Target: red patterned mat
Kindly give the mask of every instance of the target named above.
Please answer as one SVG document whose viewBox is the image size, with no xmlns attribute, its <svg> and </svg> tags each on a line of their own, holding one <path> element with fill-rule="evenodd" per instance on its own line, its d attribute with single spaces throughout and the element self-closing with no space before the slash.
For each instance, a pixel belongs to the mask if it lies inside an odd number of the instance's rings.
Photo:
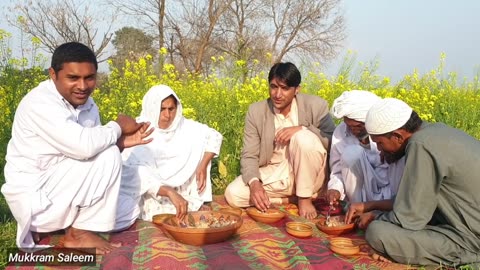
<svg viewBox="0 0 480 270">
<path fill-rule="evenodd" d="M 60 269 L 206 269 L 352 269 L 415 269 L 406 265 L 374 261 L 369 255 L 369 248 L 363 239 L 363 232 L 359 231 L 341 236 L 354 239 L 358 242 L 364 243 L 361 254 L 347 257 L 335 254 L 328 248 L 330 236 L 323 233 L 314 226 L 314 235 L 310 238 L 302 239 L 291 236 L 285 231 L 285 223 L 294 220 L 307 222 L 296 214 L 298 210 L 294 204 L 281 205 L 280 209 L 288 214 L 283 220 L 269 225 L 255 222 L 243 211 L 242 215 L 243 224 L 234 236 L 225 242 L 198 247 L 181 244 L 170 238 L 155 224 L 139 220 L 132 227 L 125 231 L 104 236 L 108 238 L 113 242 L 120 242 L 123 246 L 104 256 L 97 256 L 95 266 L 87 266 L 64 267 Z M 215 196 L 211 206 L 214 210 L 226 205 L 225 201 L 223 196 Z M 59 269 L 52 266 L 11 266 L 6 269 Z M 61 235 L 54 235 L 43 240 L 42 243 L 56 244 L 60 241 Z"/>
</svg>

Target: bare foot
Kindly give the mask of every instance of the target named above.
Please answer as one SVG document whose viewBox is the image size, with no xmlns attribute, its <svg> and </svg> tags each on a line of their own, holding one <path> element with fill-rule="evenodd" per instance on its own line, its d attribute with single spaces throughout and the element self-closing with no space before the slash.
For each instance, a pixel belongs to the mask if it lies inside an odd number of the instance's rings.
<svg viewBox="0 0 480 270">
<path fill-rule="evenodd" d="M 298 203 L 299 213 L 301 217 L 304 217 L 311 220 L 316 218 L 317 216 L 316 208 L 314 206 L 310 197 L 308 198 L 303 198 L 299 197 L 298 199 Z"/>
<path fill-rule="evenodd" d="M 371 256 L 373 260 L 379 261 L 381 262 L 392 263 L 392 261 L 379 254 L 374 251 L 372 251 L 370 255 Z"/>
<path fill-rule="evenodd" d="M 114 249 L 121 246 L 121 244 L 117 243 L 114 244 L 107 241 L 93 232 L 74 228 L 72 226 L 66 230 L 64 243 L 64 247 L 69 248 L 95 248 L 98 255 L 103 255 L 108 253 Z"/>
</svg>

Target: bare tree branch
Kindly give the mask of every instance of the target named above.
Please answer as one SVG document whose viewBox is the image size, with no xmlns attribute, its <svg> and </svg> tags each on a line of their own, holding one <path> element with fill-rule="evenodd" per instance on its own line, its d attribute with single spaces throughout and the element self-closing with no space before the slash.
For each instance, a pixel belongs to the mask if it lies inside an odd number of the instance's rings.
<svg viewBox="0 0 480 270">
<path fill-rule="evenodd" d="M 92 49 L 97 57 L 99 62 L 105 61 L 108 57 L 104 57 L 108 45 L 112 37 L 111 28 L 115 20 L 115 16 L 111 16 L 106 28 L 102 37 L 97 39 L 99 28 L 105 29 L 105 27 L 100 26 L 102 16 L 89 10 L 88 5 L 85 1 L 67 0 L 39 0 L 35 1 L 23 1 L 15 6 L 12 10 L 12 14 L 13 18 L 9 16 L 8 21 L 15 27 L 34 37 L 38 38 L 43 46 L 47 51 L 52 52 L 61 44 L 66 42 L 75 41 L 84 43 Z"/>
</svg>

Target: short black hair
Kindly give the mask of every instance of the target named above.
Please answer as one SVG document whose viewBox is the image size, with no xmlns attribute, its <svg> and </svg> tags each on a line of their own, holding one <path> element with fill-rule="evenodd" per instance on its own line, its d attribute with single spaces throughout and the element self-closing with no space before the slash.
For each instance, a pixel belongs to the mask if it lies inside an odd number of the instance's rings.
<svg viewBox="0 0 480 270">
<path fill-rule="evenodd" d="M 411 133 L 412 133 L 419 129 L 423 122 L 419 115 L 414 111 L 413 110 L 409 119 L 401 128 Z"/>
<path fill-rule="evenodd" d="M 289 62 L 284 63 L 280 62 L 275 64 L 274 64 L 270 70 L 268 77 L 269 82 L 270 82 L 275 78 L 277 78 L 285 82 L 287 86 L 292 87 L 297 87 L 300 85 L 301 81 L 301 76 L 300 72 L 294 64 Z"/>
<path fill-rule="evenodd" d="M 51 67 L 57 74 L 63 67 L 63 63 L 76 62 L 86 62 L 94 64 L 96 71 L 98 68 L 98 63 L 96 57 L 94 53 L 90 48 L 83 44 L 78 42 L 69 42 L 61 45 L 57 47 L 53 53 L 51 63 Z"/>
</svg>

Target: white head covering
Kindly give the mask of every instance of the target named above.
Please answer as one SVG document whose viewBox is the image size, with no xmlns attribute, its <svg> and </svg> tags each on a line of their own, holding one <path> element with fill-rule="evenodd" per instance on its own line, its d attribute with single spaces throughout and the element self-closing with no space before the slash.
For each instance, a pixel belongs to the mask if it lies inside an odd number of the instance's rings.
<svg viewBox="0 0 480 270">
<path fill-rule="evenodd" d="M 365 123 L 365 126 L 368 133 L 374 135 L 384 134 L 395 130 L 403 126 L 409 119 L 413 110 L 409 105 L 402 101 L 398 99 L 394 98 L 385 98 L 376 103 L 372 106 L 368 112 Z"/>
<path fill-rule="evenodd" d="M 140 115 L 139 120 L 145 121 L 149 121 L 154 128 L 159 128 L 158 123 L 160 116 L 160 112 L 161 104 L 166 97 L 173 95 L 177 102 L 177 108 L 175 118 L 169 127 L 165 129 L 159 129 L 165 132 L 170 132 L 175 130 L 183 119 L 183 112 L 182 105 L 179 98 L 176 94 L 169 86 L 163 85 L 157 85 L 150 88 L 148 92 L 144 95 L 142 103 L 142 110 Z"/>
<path fill-rule="evenodd" d="M 130 166 L 139 165 L 150 167 L 151 171 L 156 175 L 156 179 L 170 186 L 175 187 L 182 185 L 194 174 L 197 166 L 203 157 L 207 130 L 200 124 L 196 122 L 185 118 L 182 114 L 182 106 L 180 100 L 174 91 L 169 87 L 165 85 L 158 85 L 152 87 L 145 95 L 143 99 L 141 115 L 137 118 L 138 122 L 148 121 L 156 128 L 150 137 L 154 140 L 148 144 L 136 146 L 130 152 L 126 149 L 124 156 L 127 160 L 123 163 Z M 162 100 L 173 94 L 177 101 L 177 109 L 175 118 L 167 129 L 158 128 Z"/>
<path fill-rule="evenodd" d="M 367 91 L 359 90 L 344 91 L 339 97 L 334 100 L 331 110 L 333 116 L 339 119 L 345 117 L 361 122 L 365 122 L 366 116 L 368 111 L 373 104 L 380 100 L 380 97 L 371 92 Z"/>
</svg>

